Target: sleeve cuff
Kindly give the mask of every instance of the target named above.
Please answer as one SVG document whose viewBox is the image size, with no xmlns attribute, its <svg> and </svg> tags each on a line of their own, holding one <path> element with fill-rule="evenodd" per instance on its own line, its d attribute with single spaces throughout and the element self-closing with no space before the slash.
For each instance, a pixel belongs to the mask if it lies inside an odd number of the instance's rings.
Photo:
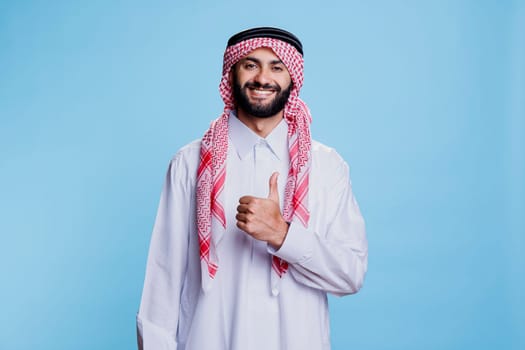
<svg viewBox="0 0 525 350">
<path fill-rule="evenodd" d="M 280 248 L 276 250 L 268 244 L 267 248 L 269 253 L 278 257 L 292 264 L 297 263 L 301 263 L 311 258 L 313 250 L 313 241 L 315 238 L 313 233 L 303 227 L 299 224 L 292 222 L 289 227 L 289 229 L 284 242 Z"/>
</svg>

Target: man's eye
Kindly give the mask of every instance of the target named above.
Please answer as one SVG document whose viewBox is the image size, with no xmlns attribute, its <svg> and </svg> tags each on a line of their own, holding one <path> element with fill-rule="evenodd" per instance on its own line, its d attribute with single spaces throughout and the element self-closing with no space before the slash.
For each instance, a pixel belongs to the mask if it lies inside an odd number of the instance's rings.
<svg viewBox="0 0 525 350">
<path fill-rule="evenodd" d="M 253 63 L 247 63 L 244 65 L 245 69 L 255 69 L 256 67 L 257 66 Z"/>
<path fill-rule="evenodd" d="M 273 71 L 278 72 L 279 72 L 283 71 L 283 67 L 279 66 L 274 66 L 273 69 Z"/>
</svg>

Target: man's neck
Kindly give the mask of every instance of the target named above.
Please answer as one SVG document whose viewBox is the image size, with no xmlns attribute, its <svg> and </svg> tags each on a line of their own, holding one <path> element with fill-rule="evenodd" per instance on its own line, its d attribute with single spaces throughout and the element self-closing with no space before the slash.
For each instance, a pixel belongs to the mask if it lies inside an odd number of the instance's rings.
<svg viewBox="0 0 525 350">
<path fill-rule="evenodd" d="M 282 120 L 284 111 L 282 110 L 275 115 L 270 117 L 263 118 L 255 117 L 244 112 L 242 109 L 238 108 L 237 111 L 237 116 L 239 120 L 258 135 L 263 138 L 269 135 L 271 132 Z"/>
</svg>

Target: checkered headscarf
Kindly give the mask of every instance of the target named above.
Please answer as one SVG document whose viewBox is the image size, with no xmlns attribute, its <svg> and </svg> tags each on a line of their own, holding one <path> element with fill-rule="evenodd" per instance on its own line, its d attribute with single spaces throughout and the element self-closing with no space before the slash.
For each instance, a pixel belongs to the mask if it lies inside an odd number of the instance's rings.
<svg viewBox="0 0 525 350">
<path fill-rule="evenodd" d="M 226 161 L 228 145 L 228 117 L 235 108 L 230 73 L 232 66 L 242 58 L 257 48 L 264 47 L 272 49 L 285 65 L 290 73 L 293 86 L 284 109 L 284 117 L 288 125 L 289 150 L 290 154 L 290 166 L 285 188 L 283 216 L 286 221 L 299 220 L 303 226 L 307 228 L 310 214 L 307 206 L 308 192 L 311 139 L 309 127 L 311 116 L 307 106 L 298 96 L 303 83 L 303 58 L 296 48 L 288 43 L 274 38 L 259 37 L 245 40 L 227 48 L 224 54 L 223 73 L 219 88 L 221 96 L 225 104 L 224 110 L 221 116 L 213 121 L 201 140 L 200 161 L 197 174 L 197 226 L 199 237 L 203 288 L 206 290 L 218 270 L 218 260 L 215 248 L 224 233 L 226 225 L 225 211 L 222 205 L 221 195 L 226 177 Z M 273 272 L 272 279 L 276 284 L 288 268 L 287 262 L 273 256 L 272 261 Z"/>
</svg>

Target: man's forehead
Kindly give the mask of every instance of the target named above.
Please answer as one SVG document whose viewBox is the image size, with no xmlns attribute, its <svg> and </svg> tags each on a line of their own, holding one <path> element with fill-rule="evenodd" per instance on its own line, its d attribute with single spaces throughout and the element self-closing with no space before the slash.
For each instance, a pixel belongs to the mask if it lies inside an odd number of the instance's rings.
<svg viewBox="0 0 525 350">
<path fill-rule="evenodd" d="M 241 58 L 241 60 L 252 59 L 268 61 L 275 61 L 282 62 L 280 58 L 271 48 L 267 47 L 260 47 L 253 50 Z"/>
</svg>

